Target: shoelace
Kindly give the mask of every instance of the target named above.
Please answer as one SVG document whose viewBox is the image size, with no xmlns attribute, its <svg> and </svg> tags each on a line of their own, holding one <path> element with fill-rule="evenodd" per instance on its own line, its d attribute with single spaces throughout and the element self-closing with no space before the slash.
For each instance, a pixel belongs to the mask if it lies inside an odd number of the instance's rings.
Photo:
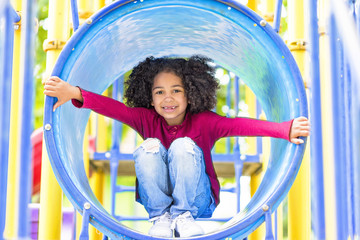
<svg viewBox="0 0 360 240">
<path fill-rule="evenodd" d="M 177 223 L 180 223 L 181 224 L 188 220 L 189 221 L 193 222 L 194 220 L 190 212 L 186 212 L 183 214 L 178 216 L 172 221 L 171 228 L 173 231 L 175 228 Z"/>
<path fill-rule="evenodd" d="M 170 220 L 171 222 L 169 215 L 165 214 L 162 214 L 164 215 L 154 217 L 148 220 L 150 222 L 168 222 Z"/>
</svg>

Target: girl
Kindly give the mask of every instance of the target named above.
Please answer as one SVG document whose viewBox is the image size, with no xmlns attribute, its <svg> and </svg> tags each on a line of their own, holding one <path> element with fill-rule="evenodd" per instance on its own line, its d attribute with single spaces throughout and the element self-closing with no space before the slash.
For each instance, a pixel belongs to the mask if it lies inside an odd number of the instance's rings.
<svg viewBox="0 0 360 240">
<path fill-rule="evenodd" d="M 175 236 L 186 237 L 204 234 L 202 228 L 193 220 L 200 217 L 210 217 L 219 202 L 219 183 L 211 160 L 211 149 L 219 138 L 231 136 L 267 136 L 285 139 L 296 144 L 300 144 L 304 141 L 297 137 L 304 136 L 309 136 L 309 121 L 303 116 L 287 122 L 277 123 L 246 118 L 229 118 L 218 115 L 210 110 L 216 105 L 216 91 L 219 86 L 214 77 L 214 68 L 207 64 L 211 59 L 198 56 L 193 56 L 187 60 L 178 58 L 156 58 L 150 57 L 136 66 L 126 82 L 125 98 L 128 106 L 115 100 L 93 93 L 72 85 L 56 77 L 50 77 L 44 84 L 44 94 L 58 98 L 53 110 L 71 99 L 74 107 L 89 109 L 127 124 L 138 132 L 145 140 L 134 152 L 135 167 L 137 179 L 137 201 L 144 205 L 153 224 L 148 235 L 171 238 L 175 231 Z"/>
</svg>

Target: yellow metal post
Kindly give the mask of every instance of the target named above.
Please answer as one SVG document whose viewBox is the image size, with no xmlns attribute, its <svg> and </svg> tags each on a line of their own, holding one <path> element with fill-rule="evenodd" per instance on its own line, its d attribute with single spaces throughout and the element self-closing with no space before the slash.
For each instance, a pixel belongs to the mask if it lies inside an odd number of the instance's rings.
<svg viewBox="0 0 360 240">
<path fill-rule="evenodd" d="M 54 240 L 61 239 L 62 207 L 62 199 L 63 197 L 61 189 L 56 179 L 49 161 L 45 145 L 44 143 L 43 146 L 42 167 L 41 174 L 40 209 L 39 222 L 39 230 L 38 239 L 50 239 Z M 46 68 L 47 74 L 49 76 L 60 53 L 62 44 L 69 38 L 69 5 L 68 1 L 58 0 L 49 0 L 49 18 L 48 39 L 44 44 L 44 48 L 47 49 L 47 57 Z"/>
<path fill-rule="evenodd" d="M 95 0 L 93 8 L 94 12 L 104 7 L 105 5 L 105 0 Z"/>
<path fill-rule="evenodd" d="M 21 95 L 23 86 L 20 82 L 20 75 L 21 31 L 21 25 L 20 28 L 14 32 L 13 59 L 12 84 L 11 101 L 10 126 L 9 137 L 9 146 L 8 169 L 7 203 L 6 214 L 6 222 L 4 232 L 4 237 L 11 239 L 16 238 L 17 232 L 17 218 L 19 209 L 18 208 L 19 173 L 18 171 L 19 167 L 20 147 L 20 137 L 21 121 L 22 97 Z M 20 12 L 22 8 L 21 0 L 12 0 L 11 2 L 14 9 Z"/>
<path fill-rule="evenodd" d="M 310 160 L 309 147 L 307 147 L 298 175 L 289 193 L 288 200 L 289 217 L 288 228 L 288 239 L 298 239 L 305 240 L 310 239 L 311 231 L 311 217 L 310 194 Z M 288 1 L 288 31 L 289 39 L 288 44 L 303 76 L 305 72 L 305 33 L 304 14 L 305 16 L 304 8 L 304 4 L 303 0 L 297 1 Z"/>
<path fill-rule="evenodd" d="M 258 188 L 262 180 L 264 172 L 267 168 L 268 161 L 270 154 L 270 139 L 266 138 L 262 138 L 262 144 L 263 148 L 262 151 L 261 162 L 263 163 L 262 172 L 255 174 L 251 176 L 250 185 L 251 196 L 253 196 Z M 264 11 L 262 15 L 266 21 L 270 24 L 272 24 L 274 18 L 275 2 L 274 0 L 267 0 L 263 2 L 264 6 Z M 246 101 L 249 107 L 249 113 L 251 117 L 256 117 L 256 99 L 254 94 L 250 90 L 246 90 Z M 263 224 L 252 233 L 248 236 L 249 240 L 259 240 L 265 238 L 265 225 Z M 280 204 L 278 208 L 278 230 L 277 228 L 278 235 L 278 239 L 282 240 L 283 233 L 282 228 L 282 204 Z M 256 139 L 254 137 L 249 143 L 253 147 L 250 147 L 249 152 L 251 154 L 255 154 L 257 151 Z M 248 7 L 257 12 L 258 12 L 258 0 L 252 0 L 248 2 Z M 260 118 L 266 119 L 265 115 Z"/>
<path fill-rule="evenodd" d="M 327 131 L 322 131 L 323 147 L 323 158 L 324 180 L 325 219 L 326 237 L 327 240 L 337 240 L 337 228 L 336 203 L 335 180 L 336 182 L 335 173 L 334 144 L 334 137 L 333 133 L 334 125 L 333 118 L 328 116 L 333 116 L 333 109 L 332 88 L 330 72 L 330 66 L 329 37 L 326 31 L 326 23 L 328 19 L 328 15 L 330 2 L 329 0 L 319 0 L 319 13 L 320 51 L 320 75 L 322 111 L 322 127 Z"/>
<path fill-rule="evenodd" d="M 104 152 L 108 150 L 107 141 L 107 123 L 105 117 L 101 115 L 97 115 L 97 122 L 96 147 L 96 151 L 100 152 Z M 103 198 L 104 174 L 103 169 L 99 168 L 98 170 L 93 172 L 91 177 L 90 180 L 91 187 L 95 195 L 99 201 L 99 202 L 103 204 Z M 98 240 L 102 239 L 102 235 L 96 228 L 92 227 L 91 226 L 90 233 L 90 239 L 93 240 Z M 107 91 L 105 91 L 103 95 L 107 95 Z"/>
<path fill-rule="evenodd" d="M 247 4 L 247 8 L 248 7 L 253 10 L 253 11 L 258 12 L 258 6 L 259 0 L 248 0 Z"/>
<path fill-rule="evenodd" d="M 84 137 L 83 149 L 84 167 L 87 177 L 89 177 L 89 166 L 90 162 L 89 146 L 90 126 L 91 125 L 90 120 L 89 121 L 86 127 Z M 81 214 L 77 212 L 76 215 L 76 239 L 79 239 L 80 234 L 81 230 L 82 222 L 82 216 Z"/>
</svg>

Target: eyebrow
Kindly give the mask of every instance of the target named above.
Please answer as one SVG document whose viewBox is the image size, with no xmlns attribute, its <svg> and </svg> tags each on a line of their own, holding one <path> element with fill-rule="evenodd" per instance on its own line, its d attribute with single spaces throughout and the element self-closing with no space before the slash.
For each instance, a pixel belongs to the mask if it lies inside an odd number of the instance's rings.
<svg viewBox="0 0 360 240">
<path fill-rule="evenodd" d="M 159 86 L 155 87 L 151 90 L 154 91 L 156 89 L 162 89 L 165 87 Z M 182 85 L 172 85 L 171 88 L 179 87 L 184 88 Z"/>
</svg>

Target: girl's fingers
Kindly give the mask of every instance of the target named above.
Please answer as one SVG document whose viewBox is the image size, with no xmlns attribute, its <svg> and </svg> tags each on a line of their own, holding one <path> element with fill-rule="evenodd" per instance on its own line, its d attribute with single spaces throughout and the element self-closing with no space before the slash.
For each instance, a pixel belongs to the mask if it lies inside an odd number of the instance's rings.
<svg viewBox="0 0 360 240">
<path fill-rule="evenodd" d="M 56 86 L 58 83 L 54 81 L 51 80 L 47 80 L 49 81 L 46 81 L 44 86 L 51 86 L 49 85 L 53 86 Z"/>
<path fill-rule="evenodd" d="M 58 100 L 54 105 L 53 108 L 53 112 L 55 112 L 55 111 L 58 107 L 62 105 Z"/>
<path fill-rule="evenodd" d="M 57 82 L 60 82 L 62 80 L 58 77 L 56 76 L 52 76 L 47 79 L 49 80 Z"/>
<path fill-rule="evenodd" d="M 292 137 L 291 142 L 295 144 L 301 144 L 305 142 L 301 139 L 299 138 L 298 138 L 293 138 Z"/>
</svg>

